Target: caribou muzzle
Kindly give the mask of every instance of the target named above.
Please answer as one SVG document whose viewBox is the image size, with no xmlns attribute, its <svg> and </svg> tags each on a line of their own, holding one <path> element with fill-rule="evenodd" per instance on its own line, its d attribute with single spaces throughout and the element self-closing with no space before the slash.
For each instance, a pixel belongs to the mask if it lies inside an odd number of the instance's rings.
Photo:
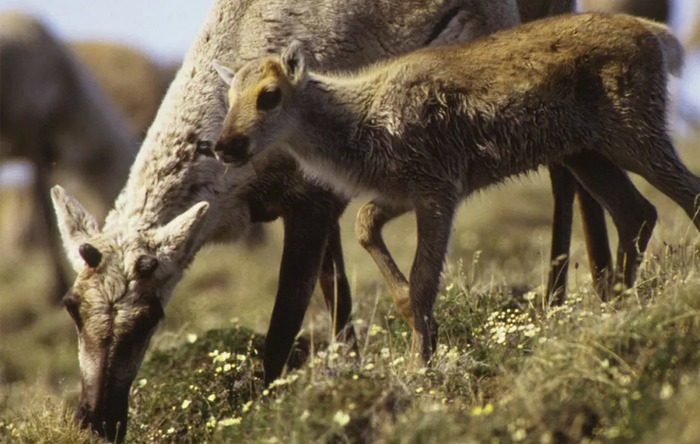
<svg viewBox="0 0 700 444">
<path fill-rule="evenodd" d="M 97 434 L 110 442 L 121 443 L 124 441 L 127 428 L 128 405 L 129 387 L 122 389 L 115 390 L 108 396 L 98 401 L 95 405 L 91 405 L 90 402 L 81 396 L 81 400 L 75 412 L 75 420 L 84 428 L 90 427 Z"/>
<path fill-rule="evenodd" d="M 235 166 L 241 166 L 248 162 L 250 155 L 250 141 L 249 137 L 241 134 L 220 139 L 216 144 L 214 149 L 217 159 L 225 163 L 234 165 Z"/>
</svg>

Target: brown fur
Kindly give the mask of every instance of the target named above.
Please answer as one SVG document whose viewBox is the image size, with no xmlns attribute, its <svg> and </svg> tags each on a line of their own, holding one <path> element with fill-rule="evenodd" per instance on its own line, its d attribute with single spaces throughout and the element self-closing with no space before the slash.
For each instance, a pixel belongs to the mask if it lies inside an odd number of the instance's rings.
<svg viewBox="0 0 700 444">
<path fill-rule="evenodd" d="M 245 159 L 275 144 L 285 145 L 309 173 L 349 195 L 365 190 L 378 194 L 389 218 L 411 208 L 417 213 L 418 246 L 409 282 L 410 307 L 413 317 L 414 345 L 427 362 L 435 345 L 437 327 L 433 318 L 433 309 L 455 209 L 460 199 L 481 188 L 543 165 L 563 163 L 598 201 L 610 210 L 625 239 L 644 251 L 656 214 L 619 171 L 620 167 L 638 173 L 682 206 L 700 230 L 696 201 L 700 191 L 700 180 L 688 171 L 677 156 L 666 131 L 666 76 L 681 65 L 682 48 L 665 26 L 632 17 L 582 14 L 547 19 L 497 34 L 470 45 L 422 49 L 348 76 L 307 73 L 303 50 L 298 43 L 290 46 L 278 61 L 285 75 L 280 83 L 290 82 L 294 87 L 289 106 L 283 99 L 276 108 L 255 113 L 255 122 L 245 120 L 252 115 L 238 110 L 256 106 L 243 101 L 262 82 L 272 82 L 258 71 L 259 61 L 242 66 L 231 84 L 232 103 L 216 153 L 228 160 Z M 641 212 L 626 215 L 621 202 L 631 193 L 638 199 Z M 636 249 L 622 261 L 633 262 L 631 279 L 636 268 Z"/>
</svg>

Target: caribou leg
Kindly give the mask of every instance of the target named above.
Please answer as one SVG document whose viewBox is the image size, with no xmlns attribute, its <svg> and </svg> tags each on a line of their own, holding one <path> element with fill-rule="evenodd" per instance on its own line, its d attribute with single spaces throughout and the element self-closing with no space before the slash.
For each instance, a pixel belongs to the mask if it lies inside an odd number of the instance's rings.
<svg viewBox="0 0 700 444">
<path fill-rule="evenodd" d="M 656 222 L 656 211 L 654 206 L 642 196 L 632 183 L 626 173 L 601 155 L 590 151 L 584 151 L 565 159 L 564 163 L 574 174 L 581 185 L 586 188 L 595 199 L 603 205 L 610 214 L 617 228 L 619 240 L 616 269 L 614 278 L 614 282 L 622 282 L 626 287 L 631 287 L 634 282 L 637 269 L 640 263 Z M 611 291 L 607 290 L 601 296 L 605 298 L 609 298 Z"/>
<path fill-rule="evenodd" d="M 389 221 L 409 211 L 411 207 L 405 206 L 394 206 L 377 201 L 372 201 L 362 206 L 358 213 L 355 228 L 357 238 L 360 244 L 370 255 L 378 267 L 388 286 L 399 314 L 413 327 L 413 314 L 409 297 L 409 282 L 396 264 L 383 239 L 381 231 L 384 225 Z"/>
<path fill-rule="evenodd" d="M 354 328 L 351 322 L 352 301 L 350 287 L 345 270 L 339 223 L 336 221 L 331 228 L 319 279 L 319 283 L 327 306 L 333 318 L 334 334 L 338 340 L 356 345 L 356 338 Z"/>
</svg>

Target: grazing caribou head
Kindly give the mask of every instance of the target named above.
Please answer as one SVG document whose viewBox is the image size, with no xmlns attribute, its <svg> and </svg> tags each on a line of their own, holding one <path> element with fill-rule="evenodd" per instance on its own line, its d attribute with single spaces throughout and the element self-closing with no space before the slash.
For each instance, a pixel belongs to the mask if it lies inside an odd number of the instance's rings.
<svg viewBox="0 0 700 444">
<path fill-rule="evenodd" d="M 79 276 L 62 301 L 74 322 L 78 333 L 79 354 L 82 389 L 76 419 L 85 427 L 89 426 L 103 437 L 111 441 L 122 442 L 126 431 L 129 390 L 140 366 L 151 337 L 164 316 L 163 308 L 191 255 L 192 241 L 201 227 L 209 206 L 207 202 L 199 202 L 164 226 L 145 231 L 136 231 L 130 239 L 99 231 L 96 220 L 58 185 L 51 192 L 62 238 L 71 263 Z"/>
</svg>

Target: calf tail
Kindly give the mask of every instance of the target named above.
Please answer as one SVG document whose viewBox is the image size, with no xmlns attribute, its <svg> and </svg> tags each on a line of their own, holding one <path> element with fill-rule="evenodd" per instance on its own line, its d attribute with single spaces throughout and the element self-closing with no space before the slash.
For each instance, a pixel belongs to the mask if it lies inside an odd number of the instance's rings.
<svg viewBox="0 0 700 444">
<path fill-rule="evenodd" d="M 659 42 L 665 63 L 667 72 L 676 77 L 680 76 L 683 67 L 684 57 L 684 48 L 678 39 L 673 35 L 671 31 L 666 25 L 642 18 L 637 18 L 640 23 L 650 32 L 654 34 Z"/>
</svg>

